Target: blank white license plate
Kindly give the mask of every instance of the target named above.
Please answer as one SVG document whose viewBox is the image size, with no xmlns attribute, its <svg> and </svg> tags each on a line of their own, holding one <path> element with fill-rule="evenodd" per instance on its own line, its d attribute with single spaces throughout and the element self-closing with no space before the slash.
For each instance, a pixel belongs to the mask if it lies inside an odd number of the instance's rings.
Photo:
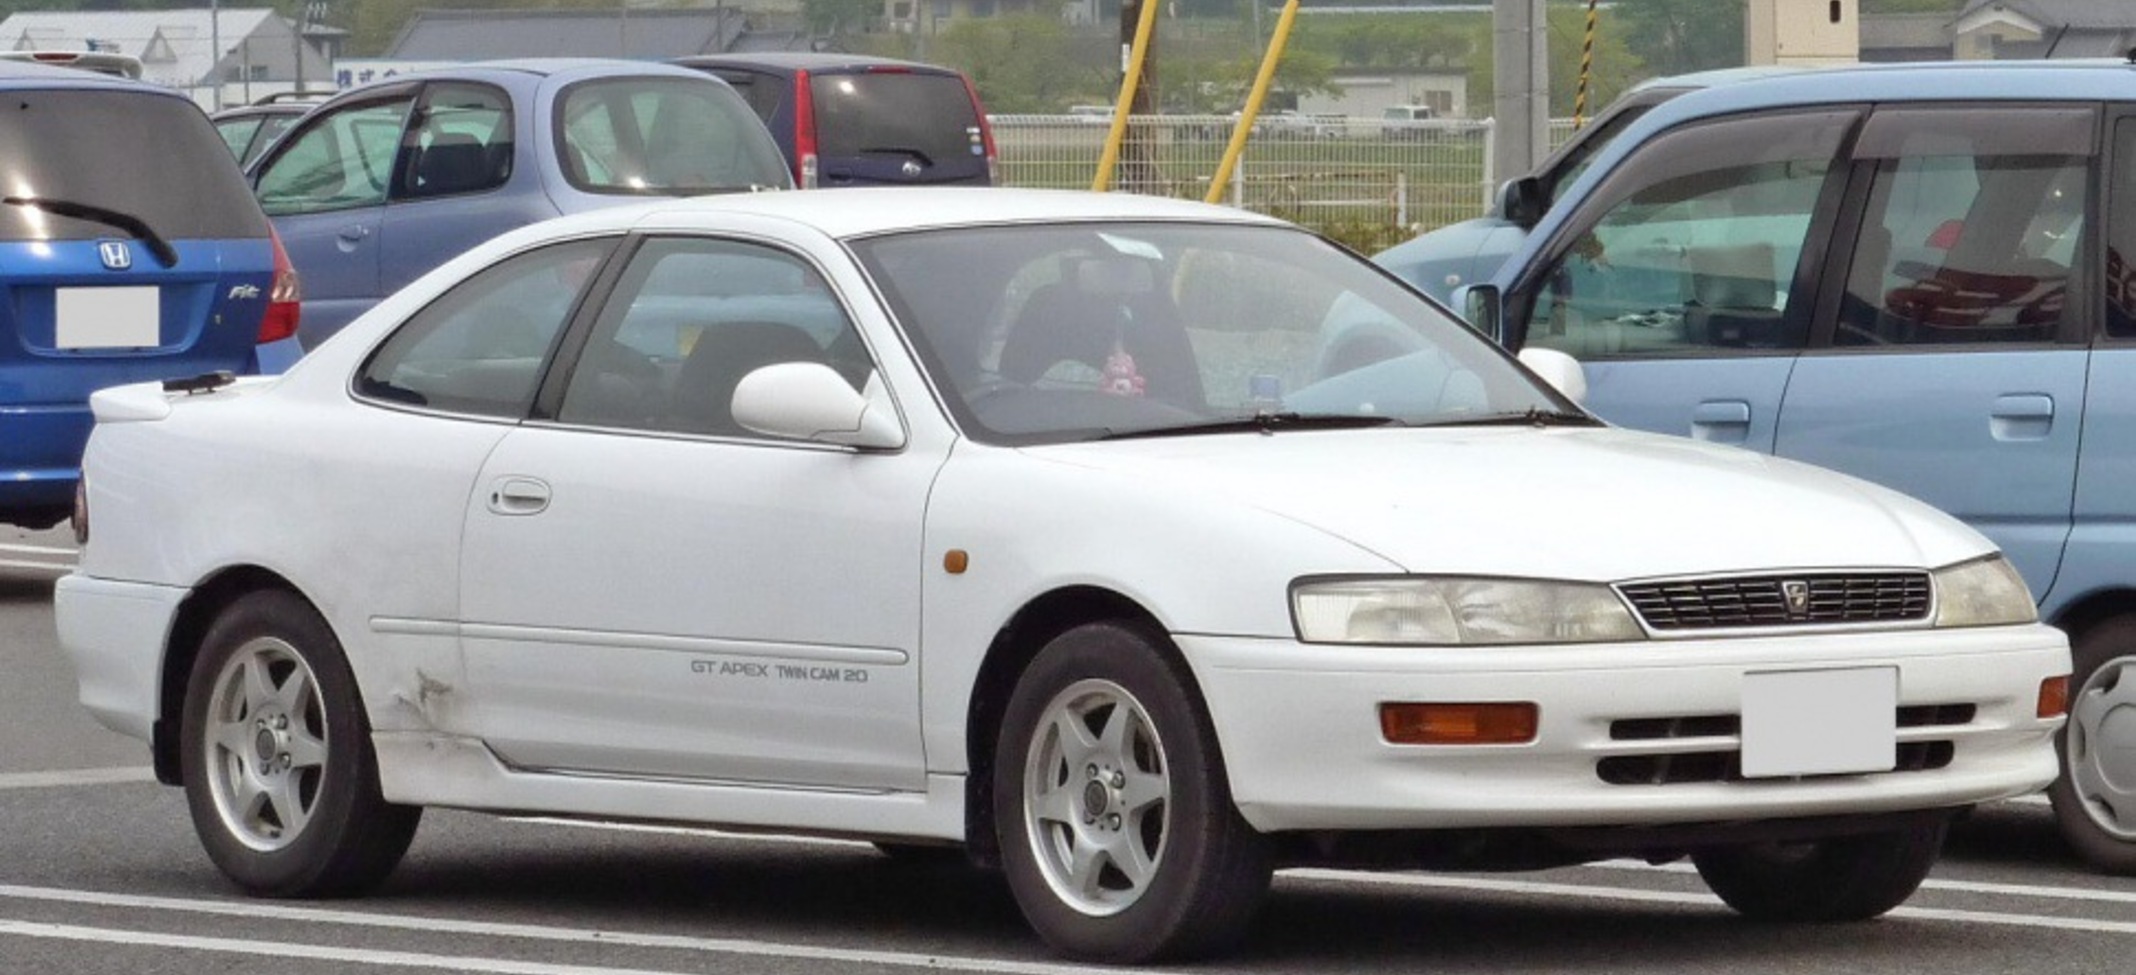
<svg viewBox="0 0 2136 975">
<path fill-rule="evenodd" d="M 56 324 L 55 347 L 61 349 L 149 348 L 161 346 L 159 288 L 152 286 L 129 286 L 125 287 L 65 287 L 56 289 Z"/>
<path fill-rule="evenodd" d="M 1742 686 L 1741 767 L 1745 778 L 1775 777 L 1890 771 L 1896 765 L 1897 668 L 1860 668 L 1746 674 Z"/>
</svg>

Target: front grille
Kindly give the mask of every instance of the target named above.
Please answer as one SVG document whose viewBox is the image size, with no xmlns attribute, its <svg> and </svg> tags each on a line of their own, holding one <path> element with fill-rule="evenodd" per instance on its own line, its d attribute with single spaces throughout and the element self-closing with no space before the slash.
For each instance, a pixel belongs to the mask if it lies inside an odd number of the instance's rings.
<svg viewBox="0 0 2136 975">
<path fill-rule="evenodd" d="M 1830 573 L 1710 578 L 1625 584 L 1617 587 L 1651 629 L 1660 631 L 1918 621 L 1927 618 L 1931 588 L 1928 574 L 1920 572 Z"/>
</svg>

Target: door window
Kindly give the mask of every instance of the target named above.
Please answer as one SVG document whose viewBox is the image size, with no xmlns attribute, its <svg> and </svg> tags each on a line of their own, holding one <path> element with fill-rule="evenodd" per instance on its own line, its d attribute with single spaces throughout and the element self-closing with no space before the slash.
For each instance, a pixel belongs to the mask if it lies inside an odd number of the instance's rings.
<svg viewBox="0 0 2136 975">
<path fill-rule="evenodd" d="M 762 122 L 731 89 L 710 79 L 647 77 L 606 79 L 577 84 L 566 91 L 560 102 L 560 151 L 569 181 L 580 190 L 595 193 L 682 196 L 737 189 L 782 188 L 790 185 L 783 158 Z"/>
<path fill-rule="evenodd" d="M 814 362 L 831 366 L 858 390 L 864 388 L 873 366 L 858 335 L 821 275 L 810 264 L 788 253 L 761 245 L 705 239 L 668 238 L 649 241 L 625 269 L 572 370 L 557 417 L 559 422 L 725 436 L 757 437 L 734 420 L 730 404 L 740 379 L 759 367 L 785 362 Z"/>
<path fill-rule="evenodd" d="M 1667 134 L 1644 147 L 1601 193 L 1603 211 L 1575 236 L 1543 277 L 1526 335 L 1527 343 L 1561 350 L 1583 359 L 1800 348 L 1809 311 L 1790 302 L 1797 266 L 1840 141 L 1855 115 L 1849 111 L 1724 120 Z"/>
<path fill-rule="evenodd" d="M 524 417 L 541 377 L 543 364 L 584 288 L 613 244 L 610 240 L 586 240 L 557 245 L 510 258 L 463 281 L 407 321 L 379 347 L 358 377 L 357 392 L 380 400 L 449 411 L 510 418 Z"/>
<path fill-rule="evenodd" d="M 2093 114 L 2087 109 L 1968 109 L 1881 110 L 1866 127 L 1855 154 L 1875 167 L 1861 230 L 1856 237 L 1834 341 L 1839 346 L 2035 342 L 2051 341 L 2076 307 L 2066 300 L 2087 210 L 2087 175 L 2093 128 Z"/>
<path fill-rule="evenodd" d="M 427 90 L 418 124 L 408 140 L 407 171 L 400 194 L 405 198 L 425 198 L 483 191 L 502 186 L 511 174 L 514 148 L 512 116 L 508 96 L 492 87 L 441 83 Z"/>
<path fill-rule="evenodd" d="M 2107 231 L 2108 241 L 2104 286 L 2106 293 L 2106 330 L 2110 336 L 2123 339 L 2136 338 L 2136 117 L 2117 120 L 2114 131 L 2114 164 L 2109 201 L 2111 206 Z"/>
<path fill-rule="evenodd" d="M 410 95 L 348 107 L 318 119 L 294 135 L 287 149 L 270 160 L 258 181 L 258 196 L 265 213 L 275 216 L 339 210 L 385 203 L 404 125 L 415 99 Z"/>
</svg>

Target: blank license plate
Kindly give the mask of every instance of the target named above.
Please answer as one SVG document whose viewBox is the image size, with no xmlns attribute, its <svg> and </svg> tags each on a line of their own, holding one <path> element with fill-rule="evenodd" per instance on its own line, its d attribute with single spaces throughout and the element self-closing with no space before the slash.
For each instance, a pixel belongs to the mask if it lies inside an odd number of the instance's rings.
<svg viewBox="0 0 2136 975">
<path fill-rule="evenodd" d="M 1742 774 L 1749 778 L 1891 771 L 1896 765 L 1896 720 L 1898 673 L 1895 667 L 1745 674 L 1742 690 Z"/>
<path fill-rule="evenodd" d="M 82 287 L 56 289 L 56 318 L 55 347 L 62 349 L 152 348 L 161 345 L 159 288 L 152 286 Z"/>
</svg>

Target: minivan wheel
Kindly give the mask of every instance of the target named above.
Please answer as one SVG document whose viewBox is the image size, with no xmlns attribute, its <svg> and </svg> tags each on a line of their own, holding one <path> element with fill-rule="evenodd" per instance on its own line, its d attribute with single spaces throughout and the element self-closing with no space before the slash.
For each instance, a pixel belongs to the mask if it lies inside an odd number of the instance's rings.
<svg viewBox="0 0 2136 975">
<path fill-rule="evenodd" d="M 1218 951 L 1242 935 L 1268 886 L 1272 865 L 1266 840 L 1243 821 L 1232 804 L 1216 736 L 1179 664 L 1166 654 L 1156 638 L 1122 622 L 1077 626 L 1047 643 L 1015 686 L 1002 727 L 991 785 L 1004 874 L 1026 919 L 1051 946 L 1070 957 L 1114 963 L 1185 959 Z"/>
<path fill-rule="evenodd" d="M 1927 876 L 1940 854 L 1949 820 L 1939 816 L 1932 821 L 1891 830 L 1805 842 L 1759 843 L 1699 850 L 1691 855 L 1698 872 L 1713 892 L 1738 913 L 1755 920 L 1794 922 L 1846 922 L 1876 918 L 1907 900 Z"/>
<path fill-rule="evenodd" d="M 2072 642 L 2073 671 L 2069 718 L 2056 740 L 2062 760 L 2062 774 L 2048 790 L 2061 835 L 2080 856 L 2098 868 L 2117 873 L 2136 873 L 2136 614 L 2112 617 L 2082 632 Z"/>
<path fill-rule="evenodd" d="M 283 590 L 248 593 L 221 611 L 210 628 L 190 675 L 181 722 L 181 770 L 191 819 L 207 853 L 221 871 L 246 892 L 262 896 L 315 897 L 360 893 L 381 883 L 407 850 L 420 818 L 421 808 L 386 803 L 380 796 L 375 756 L 351 671 L 328 625 L 304 600 Z"/>
</svg>

